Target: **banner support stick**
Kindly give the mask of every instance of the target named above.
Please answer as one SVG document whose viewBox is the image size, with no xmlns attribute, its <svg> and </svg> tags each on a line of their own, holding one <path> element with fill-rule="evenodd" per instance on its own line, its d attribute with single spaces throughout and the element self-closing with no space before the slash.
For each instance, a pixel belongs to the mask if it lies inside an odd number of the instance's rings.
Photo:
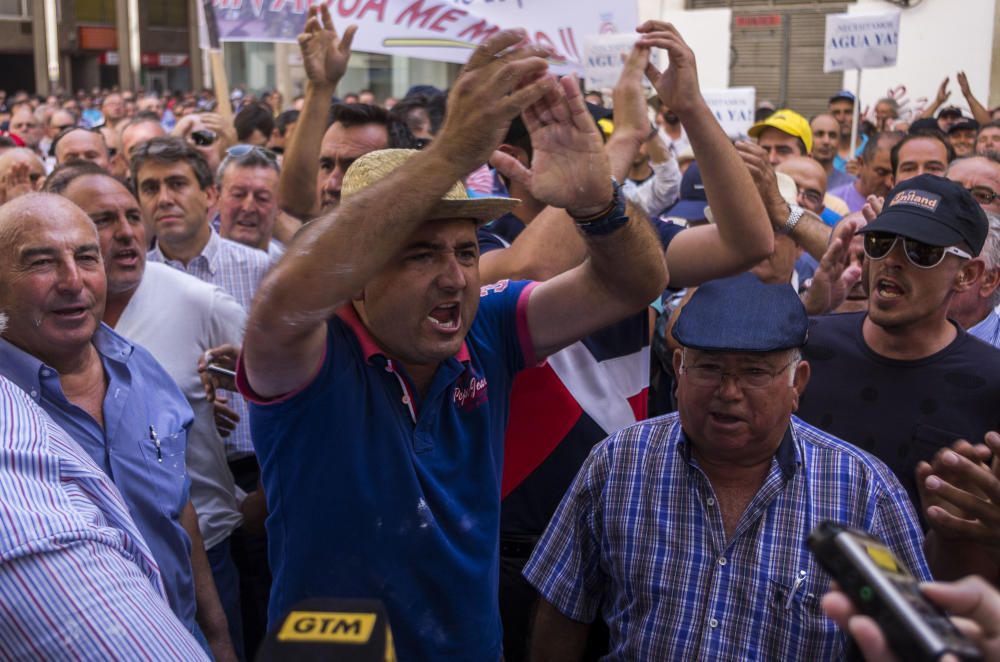
<svg viewBox="0 0 1000 662">
<path fill-rule="evenodd" d="M 854 106 L 852 114 L 852 125 L 851 132 L 850 149 L 848 161 L 854 160 L 857 148 L 857 143 L 859 127 L 859 120 L 861 109 L 860 95 L 861 83 L 862 69 L 856 69 L 857 75 L 855 90 L 855 97 Z"/>
</svg>

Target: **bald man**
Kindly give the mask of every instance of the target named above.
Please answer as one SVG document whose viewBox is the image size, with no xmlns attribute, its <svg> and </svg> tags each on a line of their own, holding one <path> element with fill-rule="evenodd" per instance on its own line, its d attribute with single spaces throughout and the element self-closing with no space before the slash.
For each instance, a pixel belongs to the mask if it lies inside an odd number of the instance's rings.
<svg viewBox="0 0 1000 662">
<path fill-rule="evenodd" d="M 39 191 L 45 182 L 45 169 L 43 161 L 35 152 L 27 148 L 11 148 L 0 154 L 0 204 L 28 193 Z"/>
<path fill-rule="evenodd" d="M 108 171 L 110 166 L 108 148 L 101 132 L 82 128 L 74 128 L 58 137 L 55 143 L 55 155 L 57 166 L 73 161 L 85 161 L 93 163 L 103 170 Z"/>
<path fill-rule="evenodd" d="M 9 315 L 9 326 L 0 339 L 0 373 L 30 395 L 84 450 L 116 484 L 161 570 L 169 605 L 184 626 L 219 659 L 235 658 L 197 523 L 197 515 L 189 499 L 189 480 L 185 466 L 186 439 L 194 415 L 176 384 L 147 350 L 123 338 L 101 322 L 105 307 L 107 284 L 97 231 L 82 209 L 61 196 L 34 192 L 0 206 L 0 309 Z"/>
<path fill-rule="evenodd" d="M 793 157 L 775 167 L 776 171 L 789 175 L 795 182 L 798 190 L 797 203 L 801 206 L 815 213 L 828 225 L 833 226 L 840 219 L 840 215 L 825 206 L 824 200 L 826 195 L 827 185 L 827 175 L 822 165 L 812 157 Z"/>
<path fill-rule="evenodd" d="M 810 122 L 810 127 L 813 133 L 813 147 L 811 155 L 821 164 L 827 176 L 827 188 L 835 188 L 852 182 L 855 178 L 851 175 L 834 167 L 834 162 L 838 154 L 840 142 L 840 124 L 834 116 L 828 113 L 822 113 L 815 116 Z"/>
</svg>

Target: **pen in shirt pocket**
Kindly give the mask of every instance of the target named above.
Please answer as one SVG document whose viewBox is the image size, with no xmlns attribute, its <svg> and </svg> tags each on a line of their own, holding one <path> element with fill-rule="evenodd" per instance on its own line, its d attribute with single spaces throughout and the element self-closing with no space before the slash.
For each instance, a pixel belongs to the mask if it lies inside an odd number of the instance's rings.
<svg viewBox="0 0 1000 662">
<path fill-rule="evenodd" d="M 805 570 L 800 570 L 788 594 L 785 605 L 785 610 L 791 609 L 794 597 L 806 578 L 807 574 Z"/>
<path fill-rule="evenodd" d="M 150 439 L 154 442 L 156 450 L 157 456 L 157 461 L 162 463 L 162 453 L 160 440 L 152 424 L 149 428 Z"/>
</svg>

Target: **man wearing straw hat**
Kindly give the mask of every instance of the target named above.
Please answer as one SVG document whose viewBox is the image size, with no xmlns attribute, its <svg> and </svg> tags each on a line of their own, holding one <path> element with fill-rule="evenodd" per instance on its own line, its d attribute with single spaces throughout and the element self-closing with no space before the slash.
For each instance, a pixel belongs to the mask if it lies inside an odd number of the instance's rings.
<svg viewBox="0 0 1000 662">
<path fill-rule="evenodd" d="M 497 595 L 500 470 L 510 388 L 516 372 L 589 333 L 645 307 L 666 287 L 663 253 L 648 224 L 629 219 L 596 130 L 572 76 L 559 81 L 547 73 L 546 50 L 523 44 L 524 32 L 502 30 L 477 48 L 450 93 L 448 118 L 435 141 L 423 151 L 383 150 L 360 157 L 346 174 L 340 207 L 308 225 L 262 284 L 250 316 L 237 375 L 240 389 L 252 401 L 251 420 L 268 503 L 269 554 L 274 580 L 268 619 L 273 627 L 293 603 L 311 596 L 374 597 L 385 602 L 400 659 L 500 659 L 502 652 Z M 457 181 L 489 158 L 513 118 L 522 112 L 535 146 L 532 166 L 518 171 L 539 201 L 568 210 L 588 243 L 589 261 L 545 283 L 502 281 L 480 288 L 476 226 L 514 207 L 515 199 L 469 198 Z M 696 75 L 691 65 L 671 72 L 676 90 Z"/>
</svg>

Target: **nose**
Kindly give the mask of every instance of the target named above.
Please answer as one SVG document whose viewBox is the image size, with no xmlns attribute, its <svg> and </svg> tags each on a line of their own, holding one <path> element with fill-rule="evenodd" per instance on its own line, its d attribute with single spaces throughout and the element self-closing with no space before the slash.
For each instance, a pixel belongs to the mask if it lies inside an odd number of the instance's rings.
<svg viewBox="0 0 1000 662">
<path fill-rule="evenodd" d="M 769 163 L 773 166 L 778 165 L 780 161 L 779 160 L 776 147 L 773 146 L 765 148 L 768 154 Z"/>
<path fill-rule="evenodd" d="M 738 380 L 738 376 L 734 374 L 724 373 L 717 392 L 720 399 L 728 401 L 738 400 L 742 398 L 743 392 Z"/>
<path fill-rule="evenodd" d="M 83 286 L 83 281 L 81 273 L 74 260 L 71 259 L 61 264 L 58 273 L 58 281 L 57 286 L 59 291 L 65 293 L 74 294 L 80 292 Z"/>
<path fill-rule="evenodd" d="M 445 255 L 442 260 L 443 263 L 440 268 L 437 279 L 437 284 L 441 289 L 453 291 L 464 289 L 467 283 L 467 279 L 465 271 L 453 252 Z"/>
<path fill-rule="evenodd" d="M 255 208 L 255 198 L 251 195 L 246 195 L 241 205 L 241 209 L 246 212 L 252 212 Z"/>
<path fill-rule="evenodd" d="M 338 164 L 331 172 L 324 185 L 324 191 L 333 194 L 339 198 L 342 186 L 344 171 Z"/>
</svg>

